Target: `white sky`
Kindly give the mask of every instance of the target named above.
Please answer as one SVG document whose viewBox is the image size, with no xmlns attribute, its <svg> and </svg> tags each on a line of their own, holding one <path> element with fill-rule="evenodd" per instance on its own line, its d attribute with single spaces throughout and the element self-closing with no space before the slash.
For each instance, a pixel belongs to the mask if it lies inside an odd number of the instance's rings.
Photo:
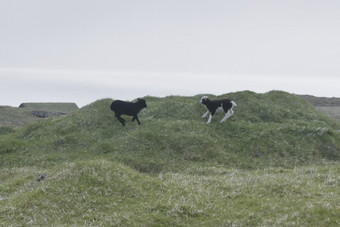
<svg viewBox="0 0 340 227">
<path fill-rule="evenodd" d="M 275 89 L 283 90 L 294 93 L 321 96 L 340 96 L 340 0 L 334 0 L 197 0 L 50 0 L 0 0 L 0 105 L 18 106 L 22 102 L 76 102 L 80 107 L 101 98 L 108 98 L 129 100 L 148 95 L 158 96 L 175 95 L 193 95 L 203 93 L 220 94 L 244 90 L 263 92 Z"/>
</svg>

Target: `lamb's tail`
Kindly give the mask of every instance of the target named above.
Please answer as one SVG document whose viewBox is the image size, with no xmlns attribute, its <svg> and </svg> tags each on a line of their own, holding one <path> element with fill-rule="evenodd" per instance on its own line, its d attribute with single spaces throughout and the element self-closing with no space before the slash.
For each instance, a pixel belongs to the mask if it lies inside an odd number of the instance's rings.
<svg viewBox="0 0 340 227">
<path fill-rule="evenodd" d="M 238 105 L 233 101 L 231 101 L 233 107 L 236 106 Z"/>
</svg>

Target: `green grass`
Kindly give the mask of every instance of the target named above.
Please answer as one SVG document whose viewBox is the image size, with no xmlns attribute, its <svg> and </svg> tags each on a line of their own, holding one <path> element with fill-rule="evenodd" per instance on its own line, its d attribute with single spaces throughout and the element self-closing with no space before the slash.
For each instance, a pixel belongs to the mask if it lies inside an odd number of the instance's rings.
<svg viewBox="0 0 340 227">
<path fill-rule="evenodd" d="M 2 169 L 0 211 L 0 220 L 7 225 L 82 225 L 168 226 L 191 225 L 195 226 L 256 225 L 334 226 L 339 225 L 340 200 L 339 185 L 340 165 L 335 163 L 319 166 L 297 167 L 292 169 L 276 168 L 268 168 L 256 170 L 247 170 L 210 166 L 205 166 L 189 169 L 180 173 L 162 173 L 152 176 L 139 173 L 124 165 L 116 162 L 103 159 L 92 160 L 66 163 L 44 170 L 47 176 L 45 180 L 30 187 L 31 183 L 41 170 L 33 167 L 28 168 Z"/>
<path fill-rule="evenodd" d="M 127 121 L 126 127 L 122 127 L 109 108 L 112 99 L 100 100 L 66 116 L 44 119 L 24 127 L 0 133 L 0 222 L 7 226 L 33 225 L 70 226 L 226 226 L 292 226 L 333 226 L 340 225 L 340 186 L 340 144 L 339 123 L 296 96 L 278 91 L 261 94 L 245 91 L 219 96 L 233 99 L 237 104 L 234 115 L 221 125 L 219 121 L 224 115 L 216 115 L 208 126 L 201 117 L 206 110 L 198 103 L 201 95 L 190 97 L 170 96 L 165 98 L 145 97 L 148 107 L 140 112 L 139 118 L 143 125 L 138 126 L 136 122 L 130 122 L 132 118 L 124 116 Z M 38 182 L 34 180 L 41 174 L 47 175 L 46 179 Z"/>
</svg>

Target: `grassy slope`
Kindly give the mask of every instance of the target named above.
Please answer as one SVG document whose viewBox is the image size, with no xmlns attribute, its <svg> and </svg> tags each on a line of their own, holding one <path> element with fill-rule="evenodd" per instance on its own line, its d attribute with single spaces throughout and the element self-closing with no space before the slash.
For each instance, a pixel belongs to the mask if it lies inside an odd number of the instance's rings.
<svg viewBox="0 0 340 227">
<path fill-rule="evenodd" d="M 340 198 L 339 183 L 340 167 L 338 163 L 340 146 L 339 124 L 294 95 L 282 92 L 272 92 L 265 94 L 257 94 L 250 92 L 239 92 L 223 95 L 236 101 L 235 115 L 221 125 L 218 121 L 223 115 L 215 116 L 209 126 L 201 118 L 204 108 L 198 104 L 199 97 L 171 97 L 163 98 L 145 97 L 149 106 L 138 115 L 143 125 L 128 122 L 126 127 L 122 127 L 109 109 L 110 99 L 100 100 L 67 116 L 43 120 L 0 137 L 0 223 L 44 225 L 48 224 L 67 225 L 113 224 L 130 225 L 184 225 L 197 224 L 209 226 L 233 224 L 268 225 L 279 224 L 305 225 L 312 224 L 340 224 L 339 209 Z M 47 174 L 46 179 L 31 186 L 35 178 L 42 173 Z"/>
</svg>

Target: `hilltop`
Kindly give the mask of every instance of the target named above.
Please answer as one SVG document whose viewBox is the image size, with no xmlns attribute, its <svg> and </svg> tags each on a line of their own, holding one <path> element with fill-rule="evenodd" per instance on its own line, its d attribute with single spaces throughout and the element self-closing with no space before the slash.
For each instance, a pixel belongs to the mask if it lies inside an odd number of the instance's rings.
<svg viewBox="0 0 340 227">
<path fill-rule="evenodd" d="M 211 125 L 206 125 L 201 117 L 205 109 L 198 102 L 200 95 L 193 97 L 170 96 L 165 98 L 145 97 L 149 106 L 140 113 L 141 127 L 129 122 L 123 129 L 109 108 L 112 99 L 100 100 L 64 117 L 37 122 L 19 130 L 15 133 L 24 141 L 28 139 L 33 142 L 39 140 L 39 144 L 30 152 L 24 152 L 30 155 L 43 148 L 45 156 L 47 149 L 52 156 L 67 153 L 65 158 L 69 159 L 69 155 L 78 152 L 94 155 L 105 155 L 143 171 L 157 172 L 169 169 L 173 171 L 184 163 L 193 163 L 202 161 L 222 164 L 226 166 L 247 167 L 256 167 L 260 164 L 266 166 L 295 165 L 299 163 L 307 163 L 312 160 L 316 161 L 324 158 L 329 159 L 338 158 L 337 149 L 338 144 L 331 138 L 338 136 L 336 132 L 340 127 L 338 122 L 330 118 L 303 100 L 288 93 L 275 91 L 264 94 L 258 94 L 251 92 L 230 93 L 223 96 L 235 100 L 238 105 L 235 109 L 235 115 L 224 124 L 220 124 L 217 115 L 213 120 Z M 217 97 L 210 95 L 212 99 Z M 129 117 L 124 117 L 129 121 Z"/>
<path fill-rule="evenodd" d="M 216 115 L 208 126 L 201 117 L 206 110 L 198 102 L 202 95 L 190 97 L 172 96 L 161 98 L 145 96 L 148 106 L 140 112 L 139 118 L 143 125 L 138 126 L 136 122 L 130 122 L 132 118 L 124 116 L 127 122 L 126 127 L 121 126 L 110 110 L 111 99 L 99 100 L 65 116 L 43 119 L 0 136 L 0 222 L 15 225 L 25 224 L 42 225 L 127 225 L 131 226 L 170 225 L 201 225 L 205 226 L 228 225 L 279 225 L 283 223 L 294 223 L 298 225 L 319 224 L 339 224 L 340 220 L 337 216 L 339 198 L 338 183 L 340 151 L 340 123 L 298 96 L 279 91 L 274 91 L 263 94 L 246 91 L 217 96 L 209 95 L 210 99 L 221 98 L 231 98 L 239 105 L 234 108 L 235 114 L 223 124 L 218 122 L 224 115 Z M 324 205 L 332 207 L 331 213 Z M 43 174 L 44 180 L 36 178 Z"/>
</svg>

